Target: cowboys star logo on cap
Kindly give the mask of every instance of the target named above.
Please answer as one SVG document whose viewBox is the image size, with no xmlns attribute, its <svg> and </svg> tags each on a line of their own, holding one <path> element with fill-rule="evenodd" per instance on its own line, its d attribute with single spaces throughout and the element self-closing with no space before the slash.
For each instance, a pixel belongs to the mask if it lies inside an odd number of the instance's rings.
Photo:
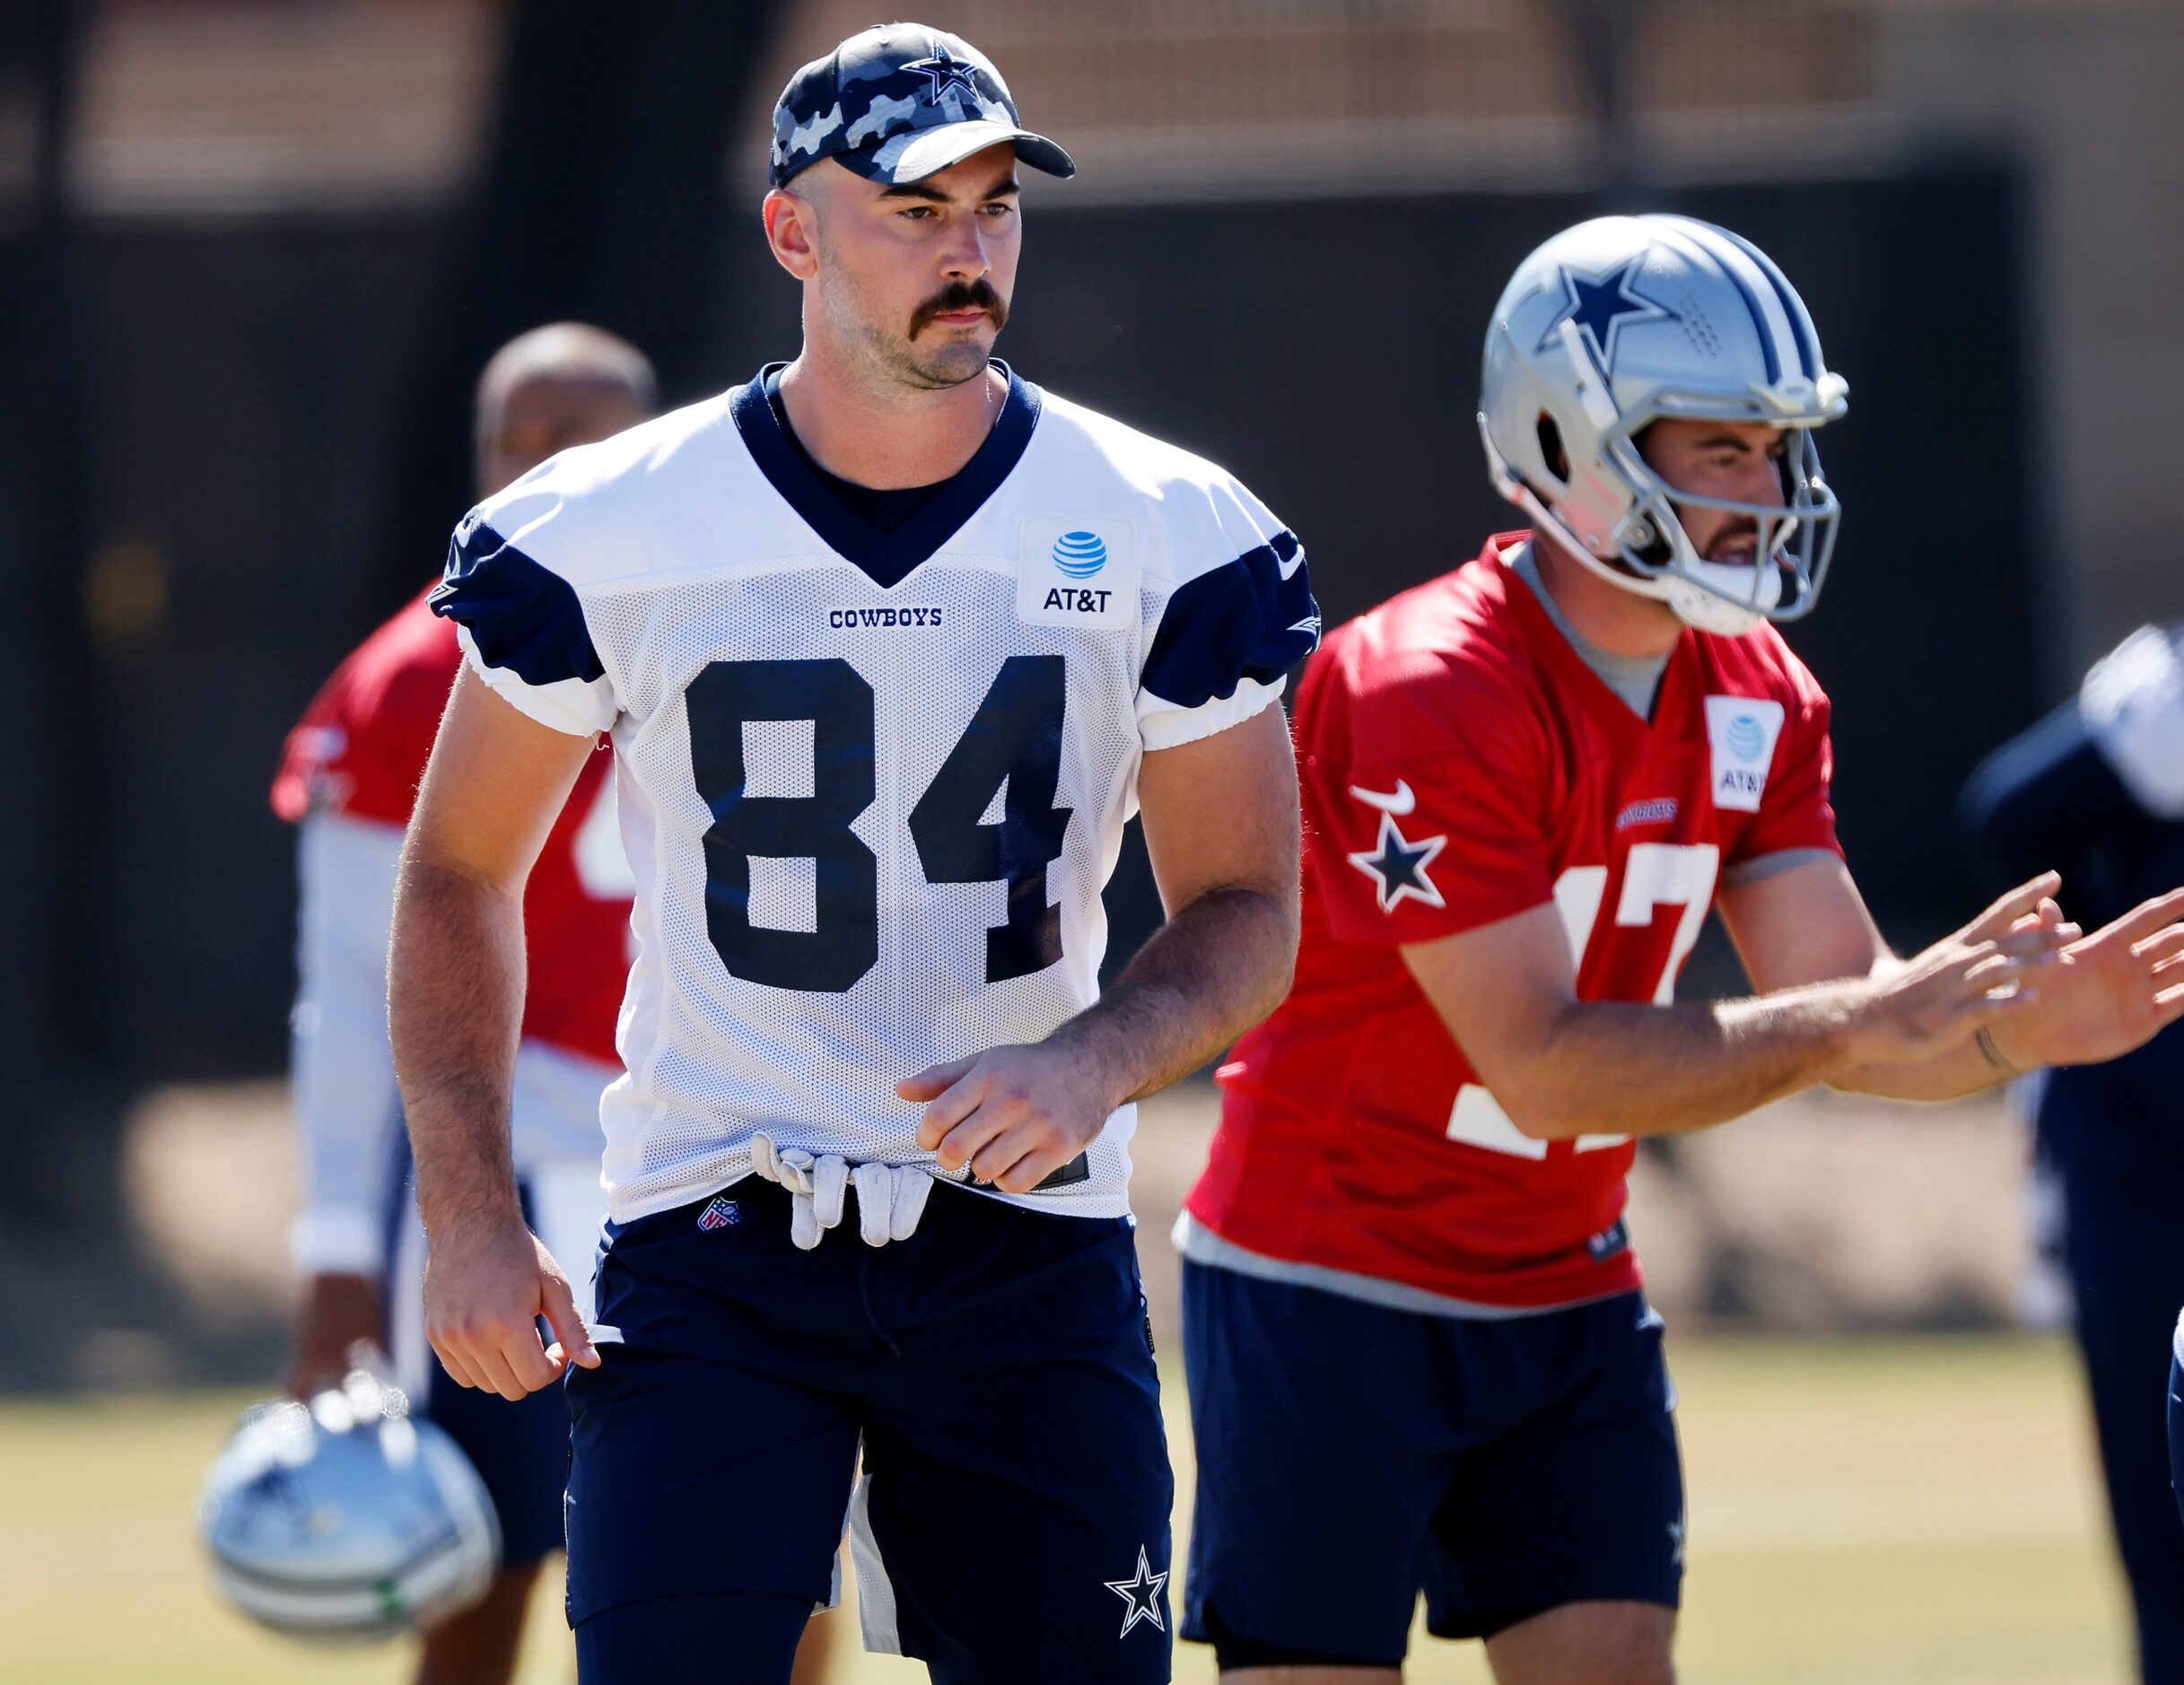
<svg viewBox="0 0 2184 1685">
<path fill-rule="evenodd" d="M 920 73 L 929 79 L 930 85 L 924 96 L 929 103 L 939 104 L 950 90 L 958 88 L 974 101 L 978 100 L 979 93 L 972 76 L 972 65 L 951 56 L 945 41 L 936 42 L 932 57 L 908 64 L 904 68 Z"/>
<path fill-rule="evenodd" d="M 829 157 L 862 177 L 891 186 L 911 183 L 944 170 L 984 148 L 1007 143 L 1026 165 L 1059 177 L 1071 176 L 1076 166 L 1061 146 L 1019 126 L 1013 99 L 995 65 L 965 40 L 918 23 L 898 23 L 868 29 L 794 73 L 776 104 L 770 173 L 773 186 L 782 188 L 801 170 Z"/>
</svg>

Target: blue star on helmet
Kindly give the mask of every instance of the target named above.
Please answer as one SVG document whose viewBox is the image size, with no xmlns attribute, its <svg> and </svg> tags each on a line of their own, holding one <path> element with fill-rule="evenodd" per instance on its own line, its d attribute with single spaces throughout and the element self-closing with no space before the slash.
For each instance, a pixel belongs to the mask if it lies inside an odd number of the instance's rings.
<svg viewBox="0 0 2184 1685">
<path fill-rule="evenodd" d="M 1560 272 L 1565 292 L 1564 304 L 1548 325 L 1538 349 L 1544 350 L 1556 339 L 1561 323 L 1572 321 L 1589 340 L 1605 371 L 1612 372 L 1618 334 L 1624 322 L 1681 319 L 1677 313 L 1634 291 L 1632 277 L 1643 260 L 1635 255 L 1601 275 L 1587 275 L 1563 266 Z"/>
<path fill-rule="evenodd" d="M 1347 854 L 1347 860 L 1375 880 L 1379 909 L 1385 913 L 1393 911 L 1405 896 L 1414 897 L 1432 908 L 1445 908 L 1445 900 L 1427 872 L 1429 865 L 1446 843 L 1446 836 L 1434 836 L 1413 842 L 1404 837 L 1396 825 L 1394 816 L 1383 811 L 1376 849 Z"/>
<path fill-rule="evenodd" d="M 1152 1573 L 1147 1551 L 1141 1545 L 1134 1577 L 1129 1580 L 1103 1583 L 1129 1606 L 1119 1637 L 1125 1637 L 1141 1620 L 1149 1621 L 1159 1631 L 1166 1632 L 1161 1591 L 1169 1575 L 1166 1571 Z"/>
<path fill-rule="evenodd" d="M 955 58 L 945 43 L 935 41 L 930 57 L 905 64 L 904 69 L 916 72 L 929 78 L 929 86 L 923 96 L 927 103 L 939 105 L 951 89 L 957 89 L 974 104 L 983 104 L 983 99 L 973 79 L 974 65 Z"/>
</svg>

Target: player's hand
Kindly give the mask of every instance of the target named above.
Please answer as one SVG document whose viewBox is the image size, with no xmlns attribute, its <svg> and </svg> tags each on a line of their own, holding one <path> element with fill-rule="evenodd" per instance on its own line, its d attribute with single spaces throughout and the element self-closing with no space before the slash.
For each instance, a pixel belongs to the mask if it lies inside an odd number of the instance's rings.
<svg viewBox="0 0 2184 1685">
<path fill-rule="evenodd" d="M 365 1275 L 326 1272 L 308 1278 L 296 1311 L 292 1360 L 285 1385 L 292 1396 L 306 1400 L 324 1387 L 340 1383 L 350 1368 L 349 1352 L 358 1342 L 381 1343 L 383 1337 L 382 1306 L 377 1284 Z"/>
<path fill-rule="evenodd" d="M 1085 1052 L 1049 1043 L 1002 1046 L 974 1056 L 930 1068 L 895 1085 L 900 1098 L 927 1104 L 916 1134 L 920 1146 L 935 1153 L 941 1170 L 951 1174 L 967 1165 L 974 1180 L 1013 1192 L 1026 1192 L 1089 1146 L 1114 1108 L 1105 1075 Z"/>
<path fill-rule="evenodd" d="M 1881 975 L 1850 984 L 1851 1062 L 1860 1065 L 1914 1064 L 1949 1053 L 1978 1033 L 2036 1008 L 2046 973 L 2067 944 L 2079 937 L 2078 928 L 2065 921 L 2052 895 L 2060 880 L 2053 872 L 2042 874 L 1997 900 L 1963 928 Z"/>
<path fill-rule="evenodd" d="M 519 1221 L 477 1219 L 445 1224 L 432 1231 L 424 1288 L 427 1338 L 450 1375 L 460 1384 L 515 1400 L 558 1380 L 571 1362 L 590 1369 L 600 1362 L 563 1273 L 542 1242 Z M 557 1339 L 543 1346 L 535 1323 L 543 1315 Z"/>
<path fill-rule="evenodd" d="M 2042 980 L 2038 1001 L 1993 1033 L 1997 1052 L 2019 1069 L 2100 1062 L 2130 1052 L 2184 1016 L 2184 887 L 2146 902 L 2098 931 L 2073 941 L 2061 950 L 2053 971 Z"/>
</svg>

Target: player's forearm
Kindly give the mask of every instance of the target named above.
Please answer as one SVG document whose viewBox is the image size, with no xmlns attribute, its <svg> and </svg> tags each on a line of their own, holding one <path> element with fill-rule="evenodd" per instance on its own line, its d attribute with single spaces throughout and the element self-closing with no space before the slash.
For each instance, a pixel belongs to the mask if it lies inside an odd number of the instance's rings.
<svg viewBox="0 0 2184 1685">
<path fill-rule="evenodd" d="M 427 1227 L 466 1217 L 520 1218 L 508 1138 L 510 1096 L 522 1008 L 525 951 L 520 897 L 418 857 L 406 854 L 397 900 L 389 970 L 391 1039 L 416 1166 L 419 1205 Z"/>
<path fill-rule="evenodd" d="M 1690 1131 L 1722 1122 L 1820 1081 L 1841 1069 L 1852 1041 L 1853 1004 L 1842 986 L 1826 984 L 1755 998 L 1681 1007 L 1577 1001 L 1562 1009 L 1516 1082 L 1495 1087 L 1496 1096 L 1524 1134 L 1545 1140 L 1597 1134 L 1652 1135 Z"/>
<path fill-rule="evenodd" d="M 1051 1039 L 1096 1058 L 1117 1104 L 1152 1094 L 1206 1063 L 1273 1010 L 1289 988 L 1298 940 L 1295 897 L 1271 891 L 1236 887 L 1210 891 L 1178 912 L 1155 932 L 1098 1003 L 1063 1026 Z"/>
</svg>

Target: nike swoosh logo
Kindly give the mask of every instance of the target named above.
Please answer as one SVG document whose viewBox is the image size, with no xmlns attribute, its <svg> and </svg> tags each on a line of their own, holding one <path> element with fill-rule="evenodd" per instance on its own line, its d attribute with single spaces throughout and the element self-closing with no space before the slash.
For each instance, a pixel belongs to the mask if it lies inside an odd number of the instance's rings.
<svg viewBox="0 0 2184 1685">
<path fill-rule="evenodd" d="M 1392 816 L 1402 816 L 1412 812 L 1416 805 L 1415 795 L 1407 781 L 1399 779 L 1394 793 L 1387 794 L 1353 786 L 1350 787 L 1350 793 L 1358 800 Z"/>
<path fill-rule="evenodd" d="M 1286 563 L 1277 556 L 1277 564 L 1280 576 L 1284 581 L 1293 577 L 1305 560 L 1305 553 L 1300 544 L 1291 554 Z"/>
</svg>

